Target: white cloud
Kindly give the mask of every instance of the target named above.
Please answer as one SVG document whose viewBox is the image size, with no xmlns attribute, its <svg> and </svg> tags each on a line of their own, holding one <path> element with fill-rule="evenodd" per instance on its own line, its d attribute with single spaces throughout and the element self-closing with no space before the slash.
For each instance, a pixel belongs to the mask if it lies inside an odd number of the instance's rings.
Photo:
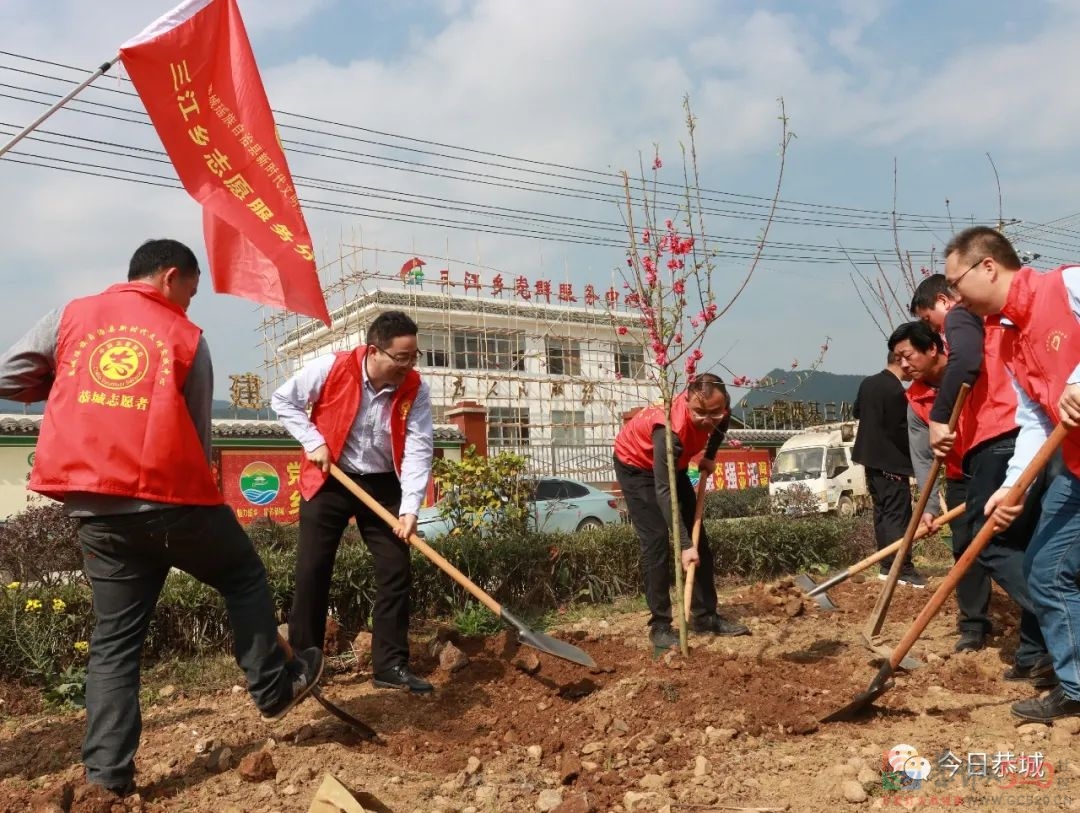
<svg viewBox="0 0 1080 813">
<path fill-rule="evenodd" d="M 681 100 L 689 91 L 699 120 L 699 155 L 707 184 L 767 196 L 776 172 L 777 97 L 783 96 L 798 138 L 788 158 L 795 175 L 822 179 L 807 198 L 846 206 L 853 195 L 878 209 L 891 207 L 891 158 L 947 174 L 956 155 L 981 163 L 986 149 L 999 161 L 1009 200 L 1067 214 L 1072 189 L 1038 151 L 1065 153 L 1080 122 L 1080 102 L 1071 91 L 1067 56 L 1080 31 L 1076 13 L 1062 3 L 1042 30 L 1003 32 L 947 54 L 921 54 L 915 42 L 903 63 L 880 56 L 872 38 L 898 4 L 847 0 L 832 9 L 778 12 L 729 2 L 544 2 L 437 0 L 403 7 L 423 23 L 381 39 L 377 53 L 370 47 L 371 32 L 357 33 L 351 49 L 321 53 L 318 38 L 297 44 L 292 57 L 259 47 L 302 24 L 336 29 L 353 19 L 343 3 L 240 0 L 274 108 L 443 143 L 597 170 L 629 168 L 658 141 L 668 170 L 674 169 L 683 132 Z M 198 207 L 183 193 L 23 167 L 0 159 L 0 178 L 8 199 L 20 201 L 0 224 L 9 278 L 18 278 L 19 302 L 0 301 L 0 346 L 29 326 L 29 315 L 118 279 L 134 246 L 150 235 L 172 235 L 201 246 Z M 879 368 L 878 335 L 860 312 L 844 268 L 767 262 L 715 340 L 718 353 L 739 331 L 753 332 L 734 352 L 740 373 L 752 374 L 816 347 L 827 332 L 838 338 L 828 364 L 842 370 Z M 342 242 L 381 248 L 363 258 L 388 270 L 401 264 L 400 252 L 447 255 L 526 275 L 603 282 L 622 258 L 619 249 L 594 249 L 308 210 L 308 219 L 322 256 L 335 257 Z M 95 65 L 170 5 L 129 0 L 104 4 L 10 0 L 0 10 L 9 49 L 70 64 Z M 293 149 L 288 157 L 294 173 L 424 195 L 609 221 L 620 219 L 615 206 L 308 157 Z M 206 328 L 217 353 L 219 378 L 261 361 L 252 306 L 226 298 L 201 296 L 192 313 Z M 150 131 L 69 114 L 54 124 L 71 132 L 158 147 Z M 836 245 L 836 232 L 776 225 L 773 239 Z M 880 155 L 880 173 L 846 178 L 846 159 L 853 153 Z M 923 198 L 915 171 L 903 199 L 912 210 L 941 211 L 941 197 Z M 0 98 L 0 121 L 27 121 L 37 108 Z M 726 236 L 754 237 L 757 225 L 717 219 L 715 228 Z M 970 192 L 964 177 L 956 210 L 997 211 Z M 844 243 L 888 247 L 888 232 L 858 232 Z M 414 212 L 416 206 L 366 197 L 355 205 Z M 718 285 L 734 287 L 742 263 L 725 261 Z M 286 139 L 326 143 L 326 137 L 284 129 Z M 349 150 L 386 156 L 387 148 L 352 141 Z M 474 163 L 473 172 L 522 177 L 514 171 Z M 395 151 L 393 155 L 446 166 L 450 160 Z M 385 137 L 310 124 L 375 142 Z M 555 186 L 575 187 L 572 181 L 549 176 Z M 803 306 L 827 302 L 822 312 Z"/>
</svg>

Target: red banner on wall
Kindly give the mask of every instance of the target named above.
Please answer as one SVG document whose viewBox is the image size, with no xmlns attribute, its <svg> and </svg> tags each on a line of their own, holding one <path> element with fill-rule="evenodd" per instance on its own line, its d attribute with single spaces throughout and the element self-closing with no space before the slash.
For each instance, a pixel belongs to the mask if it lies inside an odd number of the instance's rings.
<svg viewBox="0 0 1080 813">
<path fill-rule="evenodd" d="M 247 525 L 258 519 L 268 518 L 280 523 L 294 522 L 298 520 L 300 503 L 299 476 L 302 451 L 298 448 L 291 450 L 221 450 L 220 457 L 221 487 L 226 503 L 233 509 L 242 524 Z"/>
<path fill-rule="evenodd" d="M 716 459 L 717 464 L 714 476 L 714 488 L 727 490 L 748 488 L 768 485 L 771 468 L 769 450 L 741 449 L 722 450 L 718 451 Z"/>
</svg>

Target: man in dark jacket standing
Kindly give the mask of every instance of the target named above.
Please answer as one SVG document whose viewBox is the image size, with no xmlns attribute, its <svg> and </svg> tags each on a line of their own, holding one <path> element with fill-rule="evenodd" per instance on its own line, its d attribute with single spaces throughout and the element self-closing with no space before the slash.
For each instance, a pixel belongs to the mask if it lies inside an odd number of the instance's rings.
<svg viewBox="0 0 1080 813">
<path fill-rule="evenodd" d="M 911 494 L 909 480 L 913 473 L 909 452 L 907 420 L 907 399 L 901 382 L 909 380 L 894 354 L 890 351 L 885 369 L 861 382 L 854 406 L 854 417 L 860 422 L 852 451 L 852 459 L 865 467 L 867 484 L 873 503 L 875 537 L 878 551 L 904 536 L 912 515 Z M 917 572 L 909 559 L 904 565 L 899 582 L 921 588 L 927 584 Z M 880 578 L 885 578 L 892 566 L 893 556 L 880 562 Z"/>
</svg>

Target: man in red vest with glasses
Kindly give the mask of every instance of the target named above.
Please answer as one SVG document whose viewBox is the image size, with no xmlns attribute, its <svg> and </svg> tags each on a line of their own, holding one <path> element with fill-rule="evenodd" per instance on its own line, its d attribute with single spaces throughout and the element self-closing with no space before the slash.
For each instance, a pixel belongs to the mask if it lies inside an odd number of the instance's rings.
<svg viewBox="0 0 1080 813">
<path fill-rule="evenodd" d="M 374 559 L 377 590 L 373 610 L 372 662 L 375 687 L 429 693 L 433 686 L 410 670 L 408 645 L 410 572 L 410 554 L 406 539 L 417 530 L 417 515 L 427 489 L 433 457 L 433 421 L 429 388 L 414 368 L 419 356 L 416 323 L 401 311 L 380 312 L 367 329 L 365 344 L 353 350 L 326 355 L 308 364 L 273 394 L 271 403 L 285 428 L 300 442 L 306 453 L 301 470 L 300 534 L 294 599 L 289 621 L 289 639 L 294 648 L 323 646 L 332 572 L 342 534 L 352 518 Z M 333 462 L 399 519 L 400 527 L 395 531 L 327 472 Z"/>
<path fill-rule="evenodd" d="M 1002 360 L 1013 379 L 1017 395 L 1016 421 L 1020 428 L 1002 486 L 986 502 L 985 515 L 1006 529 L 1021 513 L 1022 506 L 1002 507 L 1001 501 L 1058 422 L 1073 430 L 1080 422 L 1080 266 L 1064 266 L 1045 274 L 1024 266 L 1005 235 L 989 227 L 972 227 L 957 234 L 945 248 L 945 274 L 951 289 L 971 311 L 985 317 L 1000 315 L 1003 328 Z M 1042 515 L 1025 554 L 1024 567 L 1033 604 L 1045 637 L 1059 685 L 1043 697 L 1018 702 L 1011 707 L 1014 717 L 1044 723 L 1061 717 L 1080 716 L 1080 466 L 1080 435 L 1072 430 L 1062 448 L 1065 469 L 1053 477 L 1042 500 Z"/>
<path fill-rule="evenodd" d="M 1042 492 L 1042 479 L 1030 491 L 1023 517 L 1007 530 L 997 534 L 979 556 L 978 562 L 1020 608 L 1019 641 L 1015 654 L 1014 666 L 1004 673 L 1005 680 L 1027 681 L 1038 687 L 1049 687 L 1056 683 L 1043 634 L 1036 616 L 1023 570 L 1024 552 L 1039 515 L 1039 498 Z M 944 385 L 948 366 L 942 338 L 926 322 L 916 321 L 902 324 L 891 334 L 888 344 L 914 382 L 908 390 L 910 408 L 914 417 L 925 426 L 932 425 L 933 394 Z M 963 478 L 967 472 L 967 494 L 977 513 L 1005 476 L 1000 456 L 988 455 L 980 459 L 979 445 L 969 450 L 962 442 L 952 445 L 944 457 L 948 479 Z M 990 439 L 1000 433 L 1000 426 L 996 426 L 982 388 L 976 385 L 961 416 L 977 419 L 991 432 Z M 956 524 L 962 529 L 967 522 L 974 526 L 966 529 L 968 541 L 980 530 L 986 517 L 974 517 L 970 514 Z M 1012 438 L 1006 430 L 1006 456 L 1012 447 Z M 968 423 L 963 437 L 974 437 L 973 428 Z M 917 443 L 929 445 L 925 430 Z"/>
<path fill-rule="evenodd" d="M 78 536 L 91 586 L 96 620 L 90 644 L 86 686 L 87 727 L 82 752 L 88 782 L 121 796 L 134 792 L 135 755 L 140 740 L 139 668 L 142 646 L 161 590 L 171 567 L 182 569 L 223 594 L 234 636 L 235 658 L 246 674 L 249 692 L 267 720 L 279 718 L 315 687 L 323 669 L 320 649 L 297 650 L 297 658 L 289 663 L 277 642 L 273 602 L 263 564 L 233 512 L 225 503 L 210 470 L 213 369 L 206 340 L 185 313 L 198 287 L 200 272 L 194 252 L 176 240 L 158 239 L 145 242 L 130 259 L 127 283 L 114 285 L 100 294 L 76 300 L 49 314 L 0 359 L 0 396 L 27 402 L 47 400 L 29 486 L 34 491 L 63 502 L 65 513 L 79 520 Z"/>
<path fill-rule="evenodd" d="M 614 446 L 614 469 L 641 547 L 641 562 L 646 600 L 650 611 L 650 643 L 659 650 L 678 646 L 678 638 L 673 628 L 670 591 L 673 582 L 671 531 L 673 526 L 663 406 L 653 405 L 638 412 L 620 430 Z M 704 457 L 699 464 L 700 476 L 710 476 L 715 468 L 714 458 L 729 426 L 730 399 L 722 381 L 712 373 L 698 376 L 672 403 L 670 418 L 680 518 L 674 525 L 678 533 L 682 552 L 680 566 L 684 568 L 697 561 L 692 598 L 691 630 L 725 636 L 749 635 L 748 627 L 718 615 L 713 558 L 703 526 L 697 552 L 692 549 L 690 534 L 695 516 L 696 496 L 687 472 L 691 459 L 704 450 Z"/>
</svg>

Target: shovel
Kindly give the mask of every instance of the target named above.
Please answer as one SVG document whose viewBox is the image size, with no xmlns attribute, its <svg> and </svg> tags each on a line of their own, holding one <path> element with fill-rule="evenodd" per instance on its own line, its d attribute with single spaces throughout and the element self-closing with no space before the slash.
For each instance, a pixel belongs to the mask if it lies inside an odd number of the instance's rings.
<svg viewBox="0 0 1080 813">
<path fill-rule="evenodd" d="M 834 610 L 839 609 L 826 594 L 828 590 L 838 585 L 857 573 L 871 566 L 897 552 L 903 542 L 901 538 L 828 579 L 820 584 L 816 584 L 808 574 L 797 575 L 794 582 L 824 610 Z M 936 519 L 930 527 L 920 525 L 914 536 L 915 541 L 936 532 L 944 525 L 961 516 L 966 509 L 966 502 L 955 507 L 942 516 Z"/>
<path fill-rule="evenodd" d="M 699 544 L 703 515 L 703 511 L 708 477 L 703 472 L 699 472 L 699 480 L 696 493 L 696 500 L 694 520 L 691 537 L 692 548 L 697 551 Z M 693 587 L 696 573 L 697 563 L 693 561 L 688 567 L 685 574 L 684 595 L 683 605 L 685 619 L 689 623 L 691 619 L 691 610 Z"/>
<path fill-rule="evenodd" d="M 518 631 L 520 641 L 542 652 L 591 668 L 597 667 L 595 661 L 585 652 L 576 646 L 535 631 L 516 618 L 489 595 L 476 585 L 414 532 L 407 541 L 493 613 Z M 335 465 L 331 463 L 330 472 L 342 485 L 393 528 L 399 527 L 399 520 L 365 491 Z"/>
<path fill-rule="evenodd" d="M 881 643 L 879 636 L 902 569 L 909 555 L 912 543 L 923 513 L 936 484 L 937 478 L 943 462 L 943 458 L 935 456 L 926 481 L 922 486 L 919 500 L 911 518 L 873 612 L 862 634 L 866 646 L 872 651 L 886 658 L 891 657 L 891 650 Z M 971 388 L 969 384 L 962 384 L 956 399 L 948 423 L 950 432 L 954 431 L 964 404 Z M 913 658 L 909 658 L 900 665 L 907 669 L 917 668 L 924 664 Z"/>
<path fill-rule="evenodd" d="M 989 518 L 964 553 L 946 575 L 943 581 L 881 668 L 866 691 L 860 694 L 848 705 L 822 719 L 823 723 L 849 720 L 856 716 L 893 685 L 892 678 L 903 659 L 944 603 L 950 593 L 997 531 L 995 523 Z M 1005 506 L 1015 505 L 1023 500 L 1027 490 L 1049 461 L 1068 433 L 1066 428 L 1059 424 L 1042 446 L 1003 500 Z"/>
<path fill-rule="evenodd" d="M 378 740 L 378 734 L 365 723 L 325 698 L 322 694 L 320 686 L 316 684 L 311 690 L 309 694 L 313 697 L 332 715 L 348 725 L 367 740 Z M 291 646 L 283 636 L 278 633 L 277 642 L 284 652 L 287 660 L 291 660 L 295 657 Z"/>
</svg>

